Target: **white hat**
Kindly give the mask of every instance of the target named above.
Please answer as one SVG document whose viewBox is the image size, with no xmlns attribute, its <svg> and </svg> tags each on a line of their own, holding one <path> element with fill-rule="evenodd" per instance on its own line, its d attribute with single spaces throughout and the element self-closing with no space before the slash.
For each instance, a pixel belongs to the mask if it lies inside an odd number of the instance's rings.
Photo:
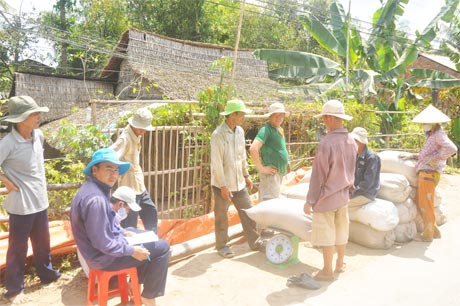
<svg viewBox="0 0 460 306">
<path fill-rule="evenodd" d="M 141 210 L 141 208 L 136 202 L 136 195 L 133 189 L 127 186 L 119 186 L 112 195 L 112 197 L 127 203 L 130 209 L 137 212 Z"/>
<path fill-rule="evenodd" d="M 323 105 L 323 106 L 321 114 L 313 116 L 316 118 L 323 117 L 321 116 L 328 115 L 333 116 L 346 120 L 351 120 L 352 116 L 345 114 L 344 107 L 342 103 L 340 101 L 336 100 L 331 100 L 327 102 Z"/>
<path fill-rule="evenodd" d="M 287 114 L 290 112 L 285 111 L 285 108 L 283 103 L 275 102 L 269 106 L 269 112 L 264 116 L 269 117 L 273 114 L 278 113 L 282 113 Z"/>
<path fill-rule="evenodd" d="M 364 128 L 360 127 L 355 127 L 351 133 L 350 134 L 351 137 L 356 140 L 363 144 L 368 144 L 368 140 L 367 136 L 368 134 L 367 132 Z"/>
<path fill-rule="evenodd" d="M 435 107 L 430 104 L 428 107 L 427 107 L 421 112 L 418 115 L 413 118 L 412 122 L 417 123 L 429 123 L 427 124 L 442 123 L 449 122 L 451 119 L 446 115 Z"/>
<path fill-rule="evenodd" d="M 150 131 L 154 129 L 155 128 L 151 125 L 153 117 L 152 113 L 146 108 L 140 108 L 135 112 L 134 116 L 128 119 L 128 123 L 135 128 L 143 129 L 146 130 Z"/>
</svg>

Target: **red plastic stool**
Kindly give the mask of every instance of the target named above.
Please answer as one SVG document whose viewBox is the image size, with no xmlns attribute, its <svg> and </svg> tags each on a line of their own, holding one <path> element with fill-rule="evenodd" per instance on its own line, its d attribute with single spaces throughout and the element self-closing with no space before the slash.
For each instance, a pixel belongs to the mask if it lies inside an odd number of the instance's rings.
<svg viewBox="0 0 460 306">
<path fill-rule="evenodd" d="M 137 271 L 136 267 L 135 267 L 125 269 L 116 271 L 110 271 L 90 269 L 89 273 L 87 297 L 87 305 L 93 305 L 93 301 L 97 301 L 99 306 L 107 306 L 108 297 L 115 295 L 120 294 L 122 304 L 123 303 L 127 303 L 131 299 L 136 306 L 142 306 Z M 118 289 L 110 290 L 109 292 L 109 279 L 114 276 L 118 276 Z M 130 296 L 127 280 L 128 274 L 130 276 L 132 289 L 132 296 Z M 97 285 L 97 293 L 96 290 L 96 283 Z"/>
</svg>

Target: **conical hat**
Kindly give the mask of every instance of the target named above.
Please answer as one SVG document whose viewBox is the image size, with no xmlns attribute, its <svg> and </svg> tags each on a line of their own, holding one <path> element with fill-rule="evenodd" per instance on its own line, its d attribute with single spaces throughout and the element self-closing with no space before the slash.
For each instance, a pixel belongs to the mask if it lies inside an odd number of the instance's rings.
<svg viewBox="0 0 460 306">
<path fill-rule="evenodd" d="M 413 118 L 412 122 L 417 123 L 442 123 L 449 122 L 451 119 L 446 115 L 435 107 L 430 104 L 428 107 L 427 107 L 421 112 L 416 116 Z"/>
</svg>

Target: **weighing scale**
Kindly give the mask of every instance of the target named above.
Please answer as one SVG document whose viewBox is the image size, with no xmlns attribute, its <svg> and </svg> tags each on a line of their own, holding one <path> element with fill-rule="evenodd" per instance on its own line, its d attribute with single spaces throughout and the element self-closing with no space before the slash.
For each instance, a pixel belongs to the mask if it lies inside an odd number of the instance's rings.
<svg viewBox="0 0 460 306">
<path fill-rule="evenodd" d="M 267 241 L 265 254 L 267 259 L 268 259 L 267 264 L 280 268 L 285 268 L 291 266 L 300 262 L 298 258 L 298 251 L 300 238 L 292 233 L 287 231 L 282 230 L 277 228 L 269 227 L 274 230 L 279 233 L 277 233 Z"/>
</svg>

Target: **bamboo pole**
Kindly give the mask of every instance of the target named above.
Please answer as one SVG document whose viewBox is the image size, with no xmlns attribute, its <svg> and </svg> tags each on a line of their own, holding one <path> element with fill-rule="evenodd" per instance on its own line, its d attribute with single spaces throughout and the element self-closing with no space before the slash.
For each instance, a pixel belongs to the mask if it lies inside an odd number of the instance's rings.
<svg viewBox="0 0 460 306">
<path fill-rule="evenodd" d="M 242 6 L 240 11 L 240 15 L 238 27 L 236 40 L 235 45 L 233 60 L 233 67 L 231 75 L 231 80 L 233 83 L 236 70 L 237 62 L 237 57 L 239 45 L 241 30 L 243 21 L 245 6 L 246 0 L 243 0 L 242 2 Z"/>
</svg>

